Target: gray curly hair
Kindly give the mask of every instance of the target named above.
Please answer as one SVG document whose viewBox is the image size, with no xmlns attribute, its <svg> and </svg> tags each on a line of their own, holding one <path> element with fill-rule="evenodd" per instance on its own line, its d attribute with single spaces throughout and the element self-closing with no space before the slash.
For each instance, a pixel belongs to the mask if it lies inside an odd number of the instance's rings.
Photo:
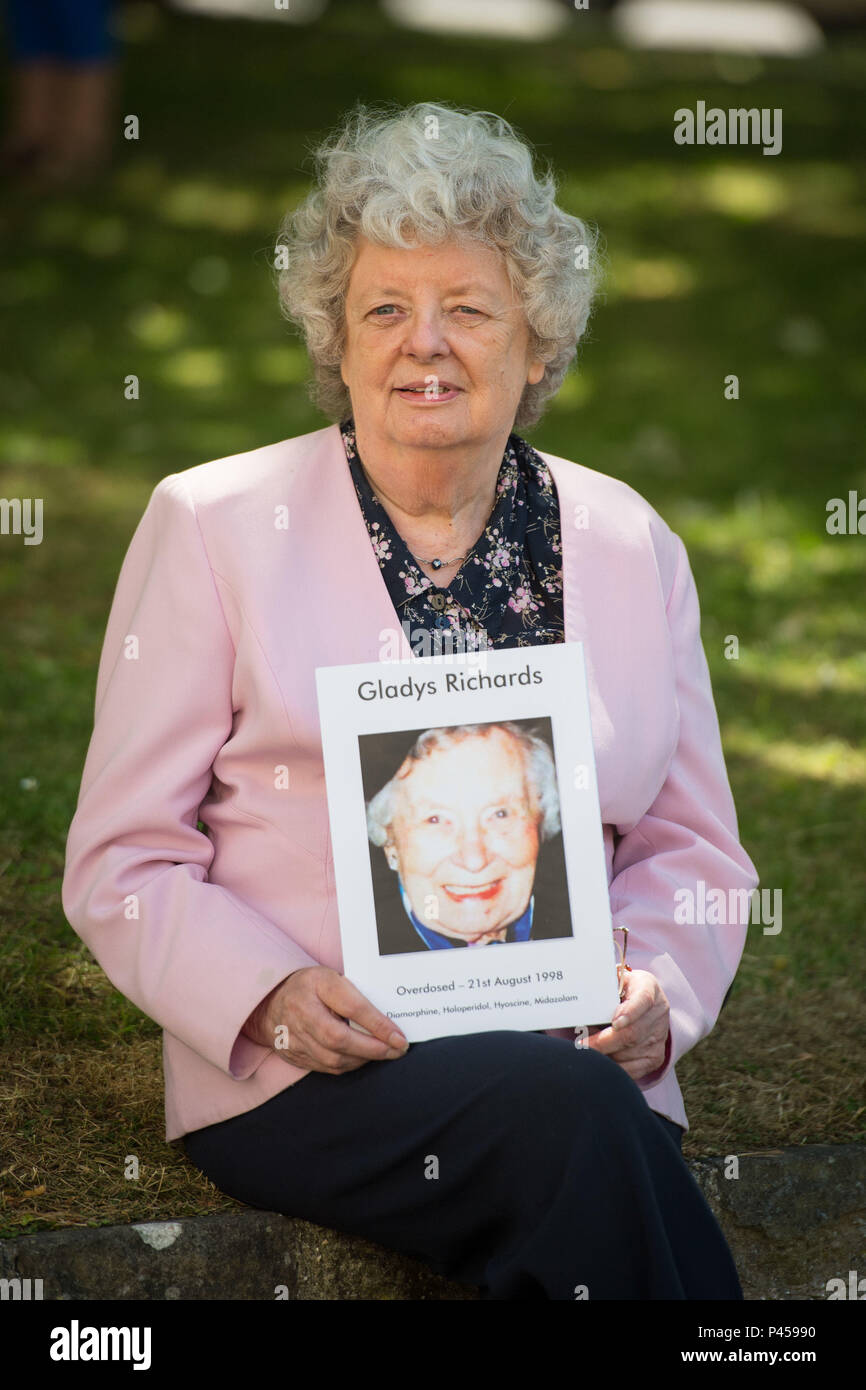
<svg viewBox="0 0 866 1390">
<path fill-rule="evenodd" d="M 300 327 L 315 374 L 309 393 L 314 404 L 335 423 L 351 414 L 351 398 L 339 370 L 345 347 L 345 298 L 359 234 L 378 244 L 408 248 L 416 244 L 435 245 L 450 239 L 477 240 L 503 254 L 510 283 L 528 321 L 531 354 L 545 363 L 545 374 L 537 384 L 526 383 L 514 420 L 515 431 L 534 425 L 561 385 L 585 330 L 603 270 L 598 228 L 557 207 L 555 178 L 551 169 L 535 174 L 531 149 L 505 119 L 493 113 L 426 102 L 400 107 L 388 102 L 371 108 L 358 101 L 340 126 L 314 150 L 318 181 L 307 197 L 283 218 L 277 237 L 277 289 L 283 316 Z"/>
<path fill-rule="evenodd" d="M 554 760 L 548 743 L 541 737 L 509 721 L 497 723 L 468 724 L 429 729 L 419 735 L 397 772 L 367 804 L 367 828 L 370 841 L 381 848 L 388 840 L 388 829 L 394 819 L 396 794 L 399 782 L 411 769 L 411 762 L 421 760 L 432 752 L 447 749 L 466 737 L 487 735 L 493 730 L 504 730 L 516 740 L 523 754 L 531 808 L 539 819 L 539 836 L 542 842 L 560 831 L 560 812 Z"/>
</svg>

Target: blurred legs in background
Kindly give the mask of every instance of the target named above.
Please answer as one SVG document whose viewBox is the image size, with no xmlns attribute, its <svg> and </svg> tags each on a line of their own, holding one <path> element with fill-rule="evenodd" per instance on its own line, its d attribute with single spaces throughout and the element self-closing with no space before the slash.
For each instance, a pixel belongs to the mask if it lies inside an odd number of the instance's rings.
<svg viewBox="0 0 866 1390">
<path fill-rule="evenodd" d="M 117 40 L 110 27 L 113 0 L 5 0 L 7 49 L 11 65 L 10 99 L 0 157 L 4 173 L 35 175 L 38 181 L 53 184 L 75 183 L 96 174 L 107 164 L 111 154 L 117 80 Z"/>
</svg>

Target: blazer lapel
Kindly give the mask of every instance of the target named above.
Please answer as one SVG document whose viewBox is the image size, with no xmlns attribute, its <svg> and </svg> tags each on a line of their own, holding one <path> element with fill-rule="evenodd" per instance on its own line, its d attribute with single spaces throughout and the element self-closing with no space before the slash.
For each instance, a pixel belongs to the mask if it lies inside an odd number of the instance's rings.
<svg viewBox="0 0 866 1390">
<path fill-rule="evenodd" d="M 554 478 L 560 500 L 566 640 L 583 642 L 602 821 L 622 827 L 636 824 L 656 798 L 677 745 L 679 717 L 670 652 L 670 639 L 655 591 L 657 571 L 640 500 L 626 502 L 618 498 L 612 481 L 566 460 L 543 455 Z M 577 510 L 586 505 L 587 516 Z"/>
<path fill-rule="evenodd" d="M 315 636 L 316 666 L 326 666 L 409 658 L 413 655 L 379 568 L 355 492 L 338 423 L 322 430 L 312 456 L 308 458 L 293 490 L 297 500 L 297 514 L 304 518 L 320 517 L 320 524 L 307 526 L 296 540 L 300 562 L 299 572 L 316 595 Z"/>
</svg>

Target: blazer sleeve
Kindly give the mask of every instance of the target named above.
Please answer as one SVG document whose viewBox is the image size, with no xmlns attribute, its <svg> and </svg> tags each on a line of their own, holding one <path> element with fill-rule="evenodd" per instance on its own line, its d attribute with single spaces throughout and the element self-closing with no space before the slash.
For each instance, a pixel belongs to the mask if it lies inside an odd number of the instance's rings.
<svg viewBox="0 0 866 1390">
<path fill-rule="evenodd" d="M 141 1010 L 210 1063 L 238 1080 L 252 1075 L 270 1052 L 240 1031 L 256 1005 L 291 971 L 318 963 L 277 926 L 207 876 L 214 852 L 211 840 L 197 828 L 199 808 L 211 784 L 213 760 L 232 732 L 234 649 L 187 484 L 175 473 L 156 485 L 123 561 L 108 621 L 97 677 L 94 727 L 85 762 L 77 807 L 69 829 L 61 897 L 65 915 L 115 986 Z"/>
<path fill-rule="evenodd" d="M 714 888 L 724 891 L 726 904 L 744 902 L 743 894 L 731 898 L 730 889 L 751 891 L 759 883 L 755 867 L 739 841 L 736 814 L 725 765 L 707 661 L 701 641 L 699 602 L 685 546 L 679 536 L 665 528 L 676 549 L 676 568 L 666 610 L 674 667 L 679 720 L 678 742 L 664 782 L 654 802 L 635 826 L 616 830 L 610 897 L 613 925 L 629 927 L 628 960 L 633 967 L 649 971 L 657 977 L 670 1003 L 670 1029 L 665 1060 L 660 1069 L 637 1082 L 643 1090 L 658 1083 L 683 1054 L 711 1031 L 738 966 L 746 940 L 749 913 L 737 910 L 734 922 L 725 924 L 729 913 L 719 914 L 721 924 L 676 923 L 677 890 L 691 890 L 694 902 L 703 901 L 698 884 L 703 880 L 705 896 Z"/>
</svg>

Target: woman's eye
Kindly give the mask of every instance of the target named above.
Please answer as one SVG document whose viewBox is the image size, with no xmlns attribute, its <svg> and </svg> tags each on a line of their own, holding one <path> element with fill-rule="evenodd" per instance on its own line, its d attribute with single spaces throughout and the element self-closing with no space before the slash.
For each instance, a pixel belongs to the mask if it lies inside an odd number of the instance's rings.
<svg viewBox="0 0 866 1390">
<path fill-rule="evenodd" d="M 371 311 L 373 316 L 384 317 L 390 317 L 394 315 L 386 311 L 392 310 L 396 311 L 398 306 L 391 304 L 378 306 Z M 482 312 L 474 307 L 466 305 L 457 306 L 455 311 L 461 314 L 466 314 L 474 316 L 480 316 Z"/>
</svg>

